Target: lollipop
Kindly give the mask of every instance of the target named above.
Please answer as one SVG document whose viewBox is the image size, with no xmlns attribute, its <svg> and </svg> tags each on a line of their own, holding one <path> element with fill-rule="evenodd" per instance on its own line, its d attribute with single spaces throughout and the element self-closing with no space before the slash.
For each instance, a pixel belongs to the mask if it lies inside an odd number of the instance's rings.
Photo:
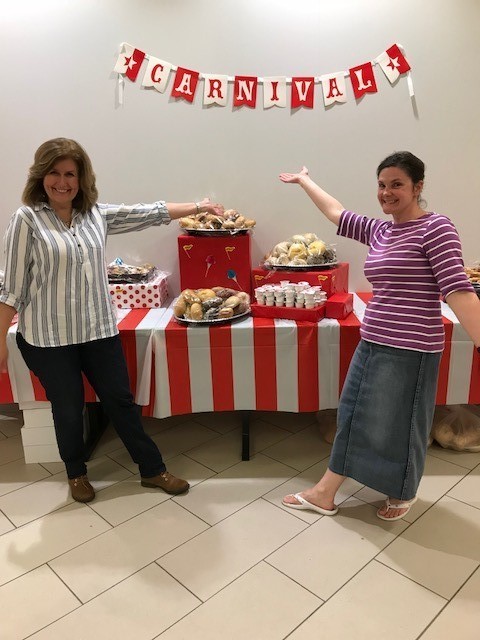
<svg viewBox="0 0 480 640">
<path fill-rule="evenodd" d="M 211 266 L 215 264 L 216 262 L 216 260 L 214 256 L 213 255 L 209 255 L 206 259 L 206 263 L 207 265 L 205 275 L 204 277 L 206 277 Z"/>
<path fill-rule="evenodd" d="M 231 260 L 230 256 L 229 254 L 234 251 L 236 247 L 232 246 L 227 246 L 226 245 L 225 250 L 227 254 L 228 259 Z"/>
<path fill-rule="evenodd" d="M 237 279 L 237 275 L 235 271 L 233 270 L 228 270 L 227 273 L 227 277 L 230 279 L 234 280 L 237 284 L 239 289 L 241 290 L 241 288 L 239 284 Z"/>
<path fill-rule="evenodd" d="M 183 249 L 189 258 L 191 258 L 189 251 L 193 248 L 193 244 L 185 244 L 187 245 L 183 245 Z"/>
</svg>

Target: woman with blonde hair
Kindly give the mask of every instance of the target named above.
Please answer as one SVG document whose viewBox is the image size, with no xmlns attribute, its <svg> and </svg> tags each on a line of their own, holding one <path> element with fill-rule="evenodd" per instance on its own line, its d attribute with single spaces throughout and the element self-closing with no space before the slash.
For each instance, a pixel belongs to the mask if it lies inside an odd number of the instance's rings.
<svg viewBox="0 0 480 640">
<path fill-rule="evenodd" d="M 199 202 L 138 204 L 132 206 L 99 204 L 94 172 L 88 154 L 75 140 L 57 138 L 45 142 L 37 149 L 22 197 L 24 205 L 13 214 L 5 235 L 5 279 L 0 291 L 0 369 L 5 369 L 7 358 L 6 336 L 11 320 L 18 311 L 17 344 L 28 367 L 39 379 L 51 404 L 59 452 L 65 465 L 72 496 L 76 501 L 87 502 L 94 498 L 95 492 L 88 480 L 83 435 L 84 391 L 82 373 L 86 376 L 130 454 L 139 467 L 142 485 L 162 489 L 168 493 L 179 494 L 189 489 L 189 482 L 175 477 L 167 471 L 157 446 L 144 431 L 138 408 L 131 394 L 126 364 L 108 288 L 105 253 L 107 234 L 122 233 L 168 224 L 171 220 L 201 211 L 222 214 L 224 208 L 206 198 Z"/>
</svg>

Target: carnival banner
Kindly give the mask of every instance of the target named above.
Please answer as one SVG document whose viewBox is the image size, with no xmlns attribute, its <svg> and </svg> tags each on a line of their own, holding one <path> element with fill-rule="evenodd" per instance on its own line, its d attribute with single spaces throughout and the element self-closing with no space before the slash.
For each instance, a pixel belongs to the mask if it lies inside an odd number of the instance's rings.
<svg viewBox="0 0 480 640">
<path fill-rule="evenodd" d="M 321 84 L 324 107 L 328 107 L 337 103 L 347 103 L 349 90 L 346 79 L 349 78 L 354 99 L 358 101 L 367 93 L 374 93 L 378 91 L 374 70 L 375 64 L 379 66 L 390 83 L 395 84 L 402 75 L 406 74 L 410 97 L 413 98 L 414 93 L 411 69 L 402 46 L 395 43 L 372 60 L 362 63 L 348 70 L 307 77 L 289 77 L 281 76 L 263 77 L 239 75 L 233 76 L 206 73 L 178 66 L 148 54 L 128 43 L 123 43 L 113 71 L 118 74 L 119 88 L 119 101 L 123 105 L 124 76 L 134 83 L 137 79 L 143 62 L 147 61 L 140 86 L 153 89 L 164 94 L 171 80 L 170 96 L 193 104 L 200 80 L 204 83 L 201 101 L 203 105 L 216 105 L 224 108 L 229 103 L 229 88 L 233 94 L 230 97 L 233 107 L 257 108 L 258 85 L 263 86 L 263 108 L 268 109 L 275 106 L 281 108 L 289 107 L 293 109 L 314 107 L 315 84 Z M 289 106 L 287 84 L 291 85 Z"/>
</svg>

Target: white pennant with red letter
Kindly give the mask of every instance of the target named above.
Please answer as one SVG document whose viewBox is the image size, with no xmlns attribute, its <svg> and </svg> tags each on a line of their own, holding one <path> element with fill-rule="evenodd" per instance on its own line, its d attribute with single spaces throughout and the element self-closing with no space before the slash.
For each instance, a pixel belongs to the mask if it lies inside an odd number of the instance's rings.
<svg viewBox="0 0 480 640">
<path fill-rule="evenodd" d="M 346 85 L 344 71 L 332 74 L 322 75 L 320 79 L 322 86 L 325 107 L 336 102 L 342 103 L 346 102 Z"/>
<path fill-rule="evenodd" d="M 168 82 L 170 72 L 174 66 L 169 63 L 155 57 L 149 56 L 148 63 L 141 86 L 148 87 L 154 87 L 158 92 L 163 93 L 166 89 Z"/>
<path fill-rule="evenodd" d="M 203 74 L 204 82 L 204 93 L 203 102 L 205 105 L 216 104 L 222 106 L 226 106 L 227 102 L 228 88 L 228 76 L 223 75 Z"/>
<path fill-rule="evenodd" d="M 281 76 L 276 76 L 274 77 L 268 77 L 263 79 L 264 108 L 269 108 L 275 106 L 286 108 L 286 78 Z"/>
</svg>

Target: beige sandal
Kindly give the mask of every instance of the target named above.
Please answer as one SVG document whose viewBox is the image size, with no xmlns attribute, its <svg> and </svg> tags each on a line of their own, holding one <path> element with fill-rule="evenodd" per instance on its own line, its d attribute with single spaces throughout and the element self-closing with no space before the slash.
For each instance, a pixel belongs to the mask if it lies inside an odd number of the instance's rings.
<svg viewBox="0 0 480 640">
<path fill-rule="evenodd" d="M 381 519 L 385 521 L 395 521 L 404 518 L 408 513 L 413 505 L 417 500 L 416 496 L 411 500 L 393 504 L 387 496 L 385 503 L 387 510 L 387 514 L 389 510 L 401 509 L 406 511 L 400 515 L 393 517 L 387 517 L 384 515 L 380 514 L 380 508 L 377 512 L 377 516 Z"/>
</svg>

